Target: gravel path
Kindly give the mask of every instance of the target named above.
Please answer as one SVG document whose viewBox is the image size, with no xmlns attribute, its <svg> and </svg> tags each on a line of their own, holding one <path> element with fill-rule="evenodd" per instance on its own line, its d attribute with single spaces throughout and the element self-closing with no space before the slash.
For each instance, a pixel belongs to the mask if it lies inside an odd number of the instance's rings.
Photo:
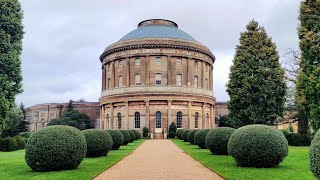
<svg viewBox="0 0 320 180">
<path fill-rule="evenodd" d="M 105 171 L 95 178 L 96 180 L 105 179 L 119 180 L 123 180 L 160 179 L 170 179 L 174 180 L 178 179 L 189 180 L 187 179 L 193 180 L 197 179 L 206 180 L 208 179 L 213 180 L 217 180 L 224 179 L 195 160 L 185 153 L 172 142 L 169 140 L 147 140 L 139 147 L 129 155 L 119 162 Z"/>
</svg>

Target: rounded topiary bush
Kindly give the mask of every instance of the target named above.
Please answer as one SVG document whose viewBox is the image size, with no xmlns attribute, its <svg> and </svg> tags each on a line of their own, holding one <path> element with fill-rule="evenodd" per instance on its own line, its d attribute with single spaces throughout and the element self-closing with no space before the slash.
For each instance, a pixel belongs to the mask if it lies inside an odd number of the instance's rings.
<svg viewBox="0 0 320 180">
<path fill-rule="evenodd" d="M 138 130 L 134 130 L 136 136 L 136 140 L 141 138 L 141 134 Z"/>
<path fill-rule="evenodd" d="M 112 138 L 110 134 L 104 130 L 90 129 L 86 129 L 88 130 L 83 130 L 82 133 L 85 137 L 87 145 L 87 149 L 86 156 L 89 157 L 96 157 L 103 156 L 107 155 L 110 150 L 111 150 L 113 143 L 113 142 Z"/>
<path fill-rule="evenodd" d="M 188 142 L 188 140 L 187 136 L 190 130 L 186 129 L 186 131 L 185 129 L 181 135 L 181 139 L 185 142 Z"/>
<path fill-rule="evenodd" d="M 288 154 L 288 142 L 282 133 L 272 127 L 264 125 L 249 125 L 240 128 L 235 131 L 231 136 L 228 143 L 228 152 L 236 161 L 237 165 L 245 167 L 275 167 L 279 165 Z"/>
<path fill-rule="evenodd" d="M 197 131 L 197 129 L 193 130 L 190 130 L 187 135 L 188 142 L 190 142 L 190 144 L 194 144 L 194 136 Z"/>
<path fill-rule="evenodd" d="M 31 134 L 31 132 L 21 132 L 19 135 L 25 138 L 29 138 Z"/>
<path fill-rule="evenodd" d="M 185 129 L 180 129 L 178 136 L 179 139 L 182 140 L 182 136 L 181 136 Z"/>
<path fill-rule="evenodd" d="M 18 150 L 18 143 L 16 138 L 7 137 L 5 138 L 0 138 L 0 151 L 2 151 L 6 152 Z"/>
<path fill-rule="evenodd" d="M 310 160 L 310 168 L 312 173 L 319 179 L 320 179 L 320 130 L 318 130 L 313 139 L 310 146 L 310 154 L 309 152 Z"/>
<path fill-rule="evenodd" d="M 14 136 L 16 137 L 12 137 L 16 139 L 17 145 L 16 149 L 18 150 L 19 149 L 24 149 L 26 144 L 25 138 L 24 138 L 20 136 Z"/>
<path fill-rule="evenodd" d="M 120 148 L 121 144 L 122 146 L 124 142 L 124 137 L 120 131 L 118 130 L 107 130 L 107 133 L 108 131 L 110 135 L 111 135 L 113 143 L 112 148 L 112 150 L 116 150 Z"/>
<path fill-rule="evenodd" d="M 131 137 L 128 131 L 126 130 L 120 130 L 120 131 L 122 134 L 124 138 L 123 146 L 124 145 L 126 145 L 130 142 L 131 138 Z"/>
<path fill-rule="evenodd" d="M 76 128 L 68 126 L 58 125 L 53 126 L 49 126 L 32 133 L 30 137 L 26 146 L 25 154 L 25 158 L 28 165 L 32 170 L 37 171 L 49 171 L 62 170 L 73 169 L 77 168 L 85 156 L 87 149 L 87 144 L 84 136 L 81 131 Z"/>
<path fill-rule="evenodd" d="M 179 138 L 178 135 L 181 130 L 182 129 L 177 129 L 176 134 L 176 138 Z"/>
<path fill-rule="evenodd" d="M 132 142 L 137 139 L 134 138 L 136 138 L 136 134 L 131 130 L 127 130 L 130 135 L 130 142 Z"/>
<path fill-rule="evenodd" d="M 200 148 L 204 149 L 206 148 L 205 144 L 205 140 L 206 136 L 209 131 L 209 129 L 201 129 L 197 131 L 194 136 L 194 144 L 198 145 Z"/>
<path fill-rule="evenodd" d="M 230 137 L 235 130 L 234 128 L 226 127 L 221 127 L 214 129 L 210 130 L 206 136 L 205 141 L 206 148 L 208 148 L 213 154 L 220 155 L 227 155 L 228 153 L 228 142 Z"/>
</svg>

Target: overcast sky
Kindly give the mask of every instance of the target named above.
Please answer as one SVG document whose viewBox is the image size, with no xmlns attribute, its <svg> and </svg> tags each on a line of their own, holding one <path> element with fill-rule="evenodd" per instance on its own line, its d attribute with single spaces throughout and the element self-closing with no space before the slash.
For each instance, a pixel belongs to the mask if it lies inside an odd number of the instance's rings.
<svg viewBox="0 0 320 180">
<path fill-rule="evenodd" d="M 81 0 L 74 1 L 64 0 L 21 0 L 24 16 L 23 22 L 25 30 L 23 45 L 22 61 L 23 85 L 24 92 L 15 99 L 17 103 L 23 102 L 27 106 L 43 103 L 54 102 L 65 102 L 71 99 L 76 100 L 82 98 L 88 101 L 98 101 L 101 89 L 101 66 L 99 57 L 106 46 L 117 41 L 129 32 L 135 29 L 140 21 L 153 18 L 162 18 L 171 20 L 177 23 L 180 29 L 186 32 L 208 47 L 216 57 L 216 61 L 214 65 L 214 94 L 218 101 L 227 101 L 229 97 L 225 90 L 225 86 L 228 80 L 229 68 L 231 66 L 235 47 L 239 42 L 240 32 L 244 31 L 246 26 L 250 20 L 255 19 L 264 27 L 269 35 L 277 45 L 281 61 L 289 58 L 285 54 L 288 48 L 298 49 L 297 27 L 298 23 L 299 0 L 223 0 L 192 1 L 180 0 L 163 0 L 159 1 L 141 0 L 137 1 Z"/>
</svg>

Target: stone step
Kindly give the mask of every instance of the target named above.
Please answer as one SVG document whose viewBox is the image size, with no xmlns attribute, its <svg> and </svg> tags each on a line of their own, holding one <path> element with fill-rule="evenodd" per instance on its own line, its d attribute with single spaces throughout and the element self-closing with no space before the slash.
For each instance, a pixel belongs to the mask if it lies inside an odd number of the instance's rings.
<svg viewBox="0 0 320 180">
<path fill-rule="evenodd" d="M 154 139 L 163 139 L 163 133 L 154 133 Z"/>
</svg>

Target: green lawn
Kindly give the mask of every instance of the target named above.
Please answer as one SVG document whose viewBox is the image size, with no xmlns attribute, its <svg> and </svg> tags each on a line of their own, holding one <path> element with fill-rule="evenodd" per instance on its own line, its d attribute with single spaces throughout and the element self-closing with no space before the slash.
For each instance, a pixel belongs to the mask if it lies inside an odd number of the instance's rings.
<svg viewBox="0 0 320 180">
<path fill-rule="evenodd" d="M 289 155 L 285 159 L 278 167 L 274 168 L 250 168 L 236 167 L 235 162 L 231 156 L 212 155 L 208 149 L 200 149 L 198 146 L 187 143 L 177 139 L 173 139 L 172 141 L 185 152 L 198 161 L 223 177 L 227 179 L 248 180 L 248 179 L 271 180 L 282 180 L 286 179 L 295 180 L 293 179 L 302 180 L 315 179 L 309 169 L 309 147 L 289 147 Z"/>
<path fill-rule="evenodd" d="M 0 179 L 46 179 L 46 180 L 53 179 L 87 179 L 91 179 L 96 176 L 122 159 L 144 142 L 145 141 L 141 139 L 131 143 L 126 146 L 121 146 L 120 150 L 113 150 L 109 152 L 107 156 L 103 157 L 93 158 L 85 158 L 76 170 L 72 170 L 49 172 L 33 172 L 27 165 L 24 158 L 25 152 L 26 151 L 22 150 L 11 152 L 0 152 Z"/>
</svg>

